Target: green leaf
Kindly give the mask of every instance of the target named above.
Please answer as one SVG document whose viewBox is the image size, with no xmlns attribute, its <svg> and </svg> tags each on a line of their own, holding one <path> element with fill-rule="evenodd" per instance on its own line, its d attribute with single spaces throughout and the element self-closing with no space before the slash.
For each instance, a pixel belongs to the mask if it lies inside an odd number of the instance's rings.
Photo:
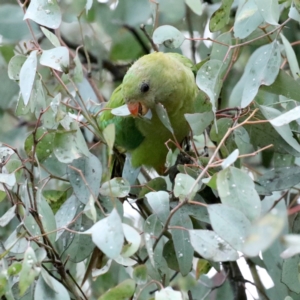
<svg viewBox="0 0 300 300">
<path fill-rule="evenodd" d="M 277 126 L 273 126 L 274 128 L 284 140 L 300 154 L 300 146 L 298 142 L 293 136 L 293 134 L 289 126 L 290 125 L 283 125 L 279 127 Z M 266 119 L 270 120 L 275 118 L 281 115 L 280 111 L 274 108 L 265 106 L 260 106 L 260 109 Z"/>
<path fill-rule="evenodd" d="M 25 106 L 28 104 L 35 79 L 36 72 L 37 66 L 37 50 L 33 50 L 35 51 L 32 51 L 23 64 L 20 71 L 19 78 L 19 83 L 21 92 Z"/>
<path fill-rule="evenodd" d="M 220 76 L 221 77 L 223 78 L 227 71 L 229 66 L 232 61 L 233 50 L 228 53 L 229 46 L 232 45 L 232 36 L 231 32 L 225 32 L 218 36 L 216 39 L 219 43 L 213 43 L 213 44 L 210 57 L 211 60 L 217 60 L 222 61 L 222 68 Z"/>
<path fill-rule="evenodd" d="M 203 12 L 203 6 L 201 1 L 195 0 L 185 0 L 186 3 L 193 12 L 198 15 L 201 16 Z"/>
<path fill-rule="evenodd" d="M 284 260 L 282 267 L 282 281 L 289 289 L 289 290 L 298 294 L 300 293 L 299 276 L 299 267 L 300 259 L 299 255 Z"/>
<path fill-rule="evenodd" d="M 162 177 L 157 177 L 147 182 L 147 184 L 143 186 L 139 194 L 139 198 L 141 198 L 145 196 L 148 193 L 152 191 L 167 191 L 167 184 L 164 178 Z"/>
<path fill-rule="evenodd" d="M 61 12 L 56 0 L 50 0 L 52 1 L 44 0 L 35 0 L 30 2 L 29 6 L 26 11 L 26 13 L 24 17 L 24 19 L 30 19 L 39 24 L 52 29 L 57 29 L 59 26 L 61 22 Z"/>
<path fill-rule="evenodd" d="M 257 219 L 260 215 L 261 209 L 261 202 L 259 197 L 255 189 L 254 184 L 252 180 L 247 173 L 242 170 L 232 167 L 231 167 L 221 171 L 217 174 L 217 186 L 219 195 L 221 199 L 222 203 L 234 207 L 245 214 L 250 221 Z"/>
<path fill-rule="evenodd" d="M 0 20 L 1 36 L 3 37 L 3 41 L 0 44 L 6 44 L 17 43 L 21 41 L 19 40 L 24 40 L 32 38 L 32 36 L 27 26 L 24 26 L 24 22 L 23 20 L 24 14 L 22 9 L 20 9 L 19 5 L 8 4 L 8 2 L 1 2 L 0 15 Z M 37 26 L 33 26 L 36 24 L 32 24 L 33 34 L 38 34 L 38 30 Z"/>
<path fill-rule="evenodd" d="M 212 111 L 208 112 L 202 113 L 186 114 L 185 113 L 185 118 L 189 124 L 192 130 L 194 135 L 199 135 L 203 134 L 204 130 L 210 125 L 214 118 L 214 115 Z"/>
<path fill-rule="evenodd" d="M 35 142 L 37 143 L 36 148 L 36 156 L 39 162 L 40 163 L 44 162 L 48 157 L 52 155 L 53 151 L 53 145 L 55 134 L 52 132 L 47 131 L 45 128 L 39 128 L 37 129 L 35 137 L 37 141 Z M 33 133 L 26 138 L 24 148 L 28 156 L 32 157 L 33 155 L 32 151 L 34 146 L 33 139 Z"/>
<path fill-rule="evenodd" d="M 250 35 L 264 20 L 257 6 L 256 1 L 257 0 L 248 0 L 250 1 L 245 1 L 240 4 L 236 14 L 234 26 L 234 33 L 235 37 L 243 39 Z"/>
<path fill-rule="evenodd" d="M 284 235 L 281 240 L 282 240 L 283 244 L 288 248 L 282 252 L 280 256 L 284 259 L 287 259 L 295 255 L 300 253 L 300 235 L 298 234 L 287 234 L 289 235 Z"/>
<path fill-rule="evenodd" d="M 30 247 L 29 246 L 24 255 L 24 259 L 22 265 L 22 269 L 20 273 L 19 285 L 20 291 L 20 295 L 23 295 L 26 291 L 31 285 L 39 274 L 41 270 L 41 268 L 37 266 L 37 262 L 34 250 Z"/>
<path fill-rule="evenodd" d="M 264 175 L 259 177 L 256 181 L 259 186 L 263 188 L 261 189 L 266 192 L 271 193 L 274 191 L 279 191 L 283 190 L 288 189 L 296 185 L 300 182 L 300 167 L 298 166 L 287 166 L 289 167 L 277 168 L 276 168 L 266 172 Z"/>
<path fill-rule="evenodd" d="M 180 173 L 176 175 L 174 187 L 174 195 L 175 197 L 179 197 L 182 201 L 183 200 L 187 197 L 189 193 L 191 188 L 194 186 L 193 190 L 191 192 L 190 199 L 188 200 L 192 200 L 196 193 L 200 188 L 200 187 L 197 183 L 194 187 L 196 180 L 190 176 L 186 174 L 185 174 Z"/>
<path fill-rule="evenodd" d="M 42 27 L 40 27 L 42 31 L 47 38 L 52 44 L 55 47 L 60 47 L 60 43 L 57 37 L 50 31 L 44 27 L 40 26 Z"/>
<path fill-rule="evenodd" d="M 78 125 L 79 124 L 73 123 L 71 125 L 72 131 L 58 131 L 55 133 L 54 144 L 54 153 L 58 160 L 63 163 L 71 163 L 75 159 L 79 158 L 83 155 L 88 157 L 90 153 L 87 147 L 86 143 Z"/>
<path fill-rule="evenodd" d="M 197 252 L 203 257 L 209 260 L 218 262 L 225 261 L 234 261 L 238 259 L 238 255 L 237 251 L 233 249 L 230 245 L 218 236 L 215 232 L 208 230 L 189 230 L 190 239 L 191 243 L 195 250 Z"/>
<path fill-rule="evenodd" d="M 11 264 L 7 270 L 7 274 L 10 276 L 15 276 L 20 273 L 20 272 L 22 268 L 22 264 L 19 262 L 15 262 Z"/>
<path fill-rule="evenodd" d="M 221 167 L 224 169 L 228 168 L 231 165 L 238 159 L 239 154 L 239 150 L 237 149 L 236 149 L 231 153 L 230 153 L 226 159 L 225 158 L 221 164 Z"/>
<path fill-rule="evenodd" d="M 150 192 L 145 195 L 149 204 L 153 211 L 157 216 L 164 225 L 169 216 L 170 211 L 169 204 L 170 199 L 169 195 L 170 194 L 165 191 L 160 191 L 156 192 Z"/>
<path fill-rule="evenodd" d="M 49 205 L 45 199 L 41 194 L 41 190 L 38 190 L 36 197 L 37 197 L 38 201 L 38 209 L 42 224 L 45 231 L 46 232 L 51 232 L 53 233 L 48 233 L 47 236 L 52 243 L 54 243 L 56 238 L 56 231 L 55 233 L 56 227 L 56 223 L 54 215 L 52 210 Z"/>
<path fill-rule="evenodd" d="M 250 228 L 250 222 L 242 212 L 233 207 L 223 204 L 214 204 L 207 207 L 212 227 L 217 234 L 223 239 L 227 242 L 235 249 L 240 251 L 242 249 L 245 239 L 249 232 Z M 236 225 L 239 224 L 239 226 Z"/>
<path fill-rule="evenodd" d="M 270 212 L 261 218 L 256 221 L 251 227 L 248 235 L 245 240 L 242 250 L 242 252 L 248 256 L 257 256 L 259 253 L 264 251 L 269 248 L 272 243 L 276 240 L 283 230 L 286 223 L 286 211 L 281 211 L 277 208 L 273 208 Z"/>
<path fill-rule="evenodd" d="M 132 297 L 135 291 L 135 281 L 131 279 L 127 279 L 125 280 L 116 286 L 110 289 L 97 300 L 124 300 L 128 299 Z"/>
<path fill-rule="evenodd" d="M 84 77 L 83 72 L 82 65 L 79 57 L 77 53 L 76 56 L 74 58 L 75 67 L 74 70 L 74 81 L 78 83 L 82 82 Z"/>
<path fill-rule="evenodd" d="M 174 131 L 172 127 L 171 123 L 169 119 L 168 114 L 165 108 L 161 103 L 157 103 L 155 106 L 155 109 L 158 116 L 160 120 L 167 129 L 173 134 L 174 134 Z"/>
<path fill-rule="evenodd" d="M 290 76 L 284 71 L 280 70 L 278 75 L 274 83 L 269 86 L 261 86 L 260 90 L 266 91 L 270 93 L 278 95 L 282 95 L 290 99 L 291 99 L 295 100 L 299 102 L 300 100 L 300 94 L 298 91 L 299 87 L 300 89 L 300 84 Z"/>
<path fill-rule="evenodd" d="M 129 257 L 131 256 L 138 251 L 139 248 L 141 243 L 141 236 L 139 232 L 132 227 L 124 223 L 122 225 L 125 238 L 127 243 L 123 248 L 122 253 L 121 252 L 122 257 Z"/>
<path fill-rule="evenodd" d="M 297 80 L 299 77 L 300 71 L 298 61 L 295 52 L 287 38 L 281 33 L 280 32 L 280 36 L 284 46 L 286 55 L 289 65 L 292 74 L 294 79 Z"/>
<path fill-rule="evenodd" d="M 184 35 L 176 28 L 172 26 L 168 25 L 164 25 L 159 27 L 153 32 L 153 42 L 158 45 L 162 44 L 168 48 L 178 48 L 182 44 L 185 39 Z"/>
<path fill-rule="evenodd" d="M 160 290 L 155 293 L 155 300 L 182 300 L 184 299 L 182 294 L 180 291 L 176 291 L 174 290 L 170 287 L 167 287 Z"/>
<path fill-rule="evenodd" d="M 209 30 L 212 32 L 218 31 L 225 27 L 226 23 L 227 25 L 230 19 L 230 12 L 233 1 L 234 0 L 222 0 L 222 3 L 220 7 L 215 11 L 211 17 L 209 24 Z"/>
<path fill-rule="evenodd" d="M 270 123 L 274 126 L 280 126 L 288 124 L 291 122 L 300 118 L 300 107 L 298 106 L 296 106 L 296 107 L 286 112 L 279 115 L 273 119 L 270 120 Z"/>
<path fill-rule="evenodd" d="M 130 185 L 128 181 L 124 179 L 119 177 L 115 177 L 109 181 L 103 183 L 100 189 L 100 194 L 104 195 L 102 196 L 119 197 L 126 197 L 130 191 Z"/>
<path fill-rule="evenodd" d="M 75 195 L 73 195 L 65 201 L 59 209 L 55 215 L 56 225 L 58 230 L 59 229 L 65 227 L 67 227 L 70 222 L 72 221 L 76 214 L 77 208 L 79 207 L 80 203 L 78 199 L 77 199 Z M 56 239 L 57 241 L 62 234 L 63 234 L 64 230 L 65 229 L 62 229 L 57 232 L 57 236 Z"/>
<path fill-rule="evenodd" d="M 42 299 L 61 300 L 70 300 L 70 297 L 68 292 L 64 286 L 58 281 L 53 277 L 48 275 L 45 270 L 44 272 L 43 270 L 42 276 L 40 276 L 36 284 L 35 290 L 34 293 L 34 299 Z M 44 280 L 45 275 L 49 280 L 50 286 L 47 284 L 49 283 Z"/>
<path fill-rule="evenodd" d="M 133 278 L 137 285 L 143 285 L 147 283 L 147 275 L 148 277 L 147 271 L 147 267 L 144 265 L 139 265 L 135 267 L 134 266 L 133 273 Z"/>
<path fill-rule="evenodd" d="M 122 224 L 121 219 L 115 208 L 109 215 L 109 216 L 99 221 L 90 228 L 86 233 L 91 233 L 93 241 L 98 248 L 110 258 L 114 259 L 118 257 L 121 253 L 124 240 L 124 236 Z"/>
<path fill-rule="evenodd" d="M 90 235 L 82 234 L 73 234 L 73 237 L 65 238 L 64 240 L 62 236 L 62 242 L 64 246 L 64 249 L 67 249 L 67 253 L 71 262 L 78 263 L 83 261 L 89 257 L 95 247 Z M 83 232 L 90 229 L 93 225 L 93 221 L 88 218 L 88 217 L 84 215 L 80 215 L 72 225 L 69 229 L 79 232 Z M 77 212 L 80 210 L 78 208 Z"/>
<path fill-rule="evenodd" d="M 40 58 L 40 64 L 51 68 L 61 72 L 68 73 L 69 63 L 69 49 L 63 46 L 60 46 L 49 50 L 43 50 L 43 52 Z"/>
<path fill-rule="evenodd" d="M 263 18 L 266 23 L 273 25 L 278 25 L 278 22 L 280 14 L 280 8 L 278 0 L 266 0 L 262 1 L 258 0 L 255 0 L 255 2 L 257 6 L 259 11 Z"/>
<path fill-rule="evenodd" d="M 23 55 L 19 55 L 19 54 L 11 58 L 8 65 L 8 75 L 10 79 L 18 81 L 20 78 L 20 72 L 23 65 L 27 58 Z"/>
<path fill-rule="evenodd" d="M 7 210 L 5 214 L 0 217 L 0 226 L 3 227 L 7 225 L 15 216 L 16 215 L 15 213 L 16 205 L 13 205 L 12 207 Z M 3 175 L 2 173 L 1 175 Z"/>
<path fill-rule="evenodd" d="M 212 105 L 212 109 L 214 113 L 216 110 L 217 99 L 218 99 L 220 91 L 222 86 L 221 75 L 221 71 L 223 64 L 221 61 L 217 60 L 213 59 L 215 60 L 210 60 L 203 64 L 197 73 L 196 79 L 196 83 L 199 88 L 208 95 L 209 98 Z"/>
<path fill-rule="evenodd" d="M 258 90 L 261 85 L 269 85 L 273 84 L 279 72 L 281 63 L 281 57 L 280 53 L 279 46 L 276 40 L 269 44 L 263 46 L 254 51 L 247 63 L 245 70 L 243 75 L 233 90 L 230 97 L 231 99 L 237 97 L 241 100 L 241 107 L 243 108 L 249 105 L 253 100 L 257 94 Z"/>
<path fill-rule="evenodd" d="M 173 216 L 170 222 L 170 226 L 178 226 L 183 228 L 181 229 L 171 229 L 171 232 L 175 250 L 180 272 L 182 276 L 186 276 L 191 271 L 194 251 L 190 241 L 190 237 L 188 231 L 185 229 L 192 229 L 193 227 L 192 223 L 188 214 L 184 213 L 182 210 L 178 210 Z"/>
<path fill-rule="evenodd" d="M 85 204 L 87 203 L 91 194 L 95 199 L 98 194 L 100 186 L 100 180 L 102 176 L 102 165 L 97 157 L 90 153 L 89 157 L 82 157 L 78 159 L 72 161 L 71 165 L 68 169 L 68 176 L 70 183 L 72 186 L 75 194 L 80 201 Z"/>
<path fill-rule="evenodd" d="M 157 266 L 158 262 L 159 261 L 155 261 L 161 257 L 155 255 L 156 250 L 157 252 L 158 246 L 155 249 L 155 253 L 153 250 L 153 245 L 156 240 L 156 238 L 160 233 L 163 227 L 162 223 L 161 222 L 156 215 L 152 214 L 147 218 L 145 222 L 144 227 L 145 244 L 150 261 L 153 267 Z"/>
<path fill-rule="evenodd" d="M 108 147 L 110 155 L 111 154 L 113 154 L 113 148 L 115 141 L 115 125 L 116 124 L 112 123 L 105 127 L 105 129 L 103 131 L 103 135 Z"/>
</svg>

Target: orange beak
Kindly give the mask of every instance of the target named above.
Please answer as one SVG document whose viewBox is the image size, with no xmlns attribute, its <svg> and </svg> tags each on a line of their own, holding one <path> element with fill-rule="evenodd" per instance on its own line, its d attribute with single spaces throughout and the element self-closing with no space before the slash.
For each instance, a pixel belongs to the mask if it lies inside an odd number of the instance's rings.
<svg viewBox="0 0 300 300">
<path fill-rule="evenodd" d="M 134 117 L 143 116 L 147 113 L 149 109 L 144 105 L 139 102 L 129 102 L 127 105 L 130 112 Z"/>
</svg>

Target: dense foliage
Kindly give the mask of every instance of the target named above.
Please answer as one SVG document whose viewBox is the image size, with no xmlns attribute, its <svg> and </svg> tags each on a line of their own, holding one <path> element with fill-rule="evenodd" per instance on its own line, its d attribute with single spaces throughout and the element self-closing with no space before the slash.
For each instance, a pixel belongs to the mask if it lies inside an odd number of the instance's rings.
<svg viewBox="0 0 300 300">
<path fill-rule="evenodd" d="M 298 57 L 300 53 L 300 0 L 107 0 L 0 0 L 0 159 L 0 258 L 0 299 L 99 299 L 103 300 L 134 299 L 140 300 L 183 299 L 300 299 L 299 259 L 300 247 L 299 189 L 300 177 L 300 94 Z M 166 158 L 167 176 L 159 176 L 152 170 L 143 167 L 135 182 L 131 171 L 121 173 L 123 155 L 114 146 L 115 134 L 114 125 L 101 129 L 98 118 L 112 92 L 121 82 L 128 68 L 136 59 L 155 50 L 182 53 L 195 63 L 195 81 L 201 92 L 197 113 L 184 115 L 191 129 L 191 137 L 185 143 L 170 149 Z M 172 130 L 167 120 L 164 125 Z"/>
</svg>

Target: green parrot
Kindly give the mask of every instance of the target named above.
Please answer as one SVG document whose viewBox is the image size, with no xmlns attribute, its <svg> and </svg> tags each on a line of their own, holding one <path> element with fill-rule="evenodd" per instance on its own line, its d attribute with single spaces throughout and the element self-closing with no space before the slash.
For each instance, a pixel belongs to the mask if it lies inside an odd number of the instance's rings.
<svg viewBox="0 0 300 300">
<path fill-rule="evenodd" d="M 195 82 L 195 71 L 193 63 L 185 57 L 176 53 L 169 53 L 155 52 L 144 56 L 139 59 L 130 67 L 125 76 L 121 85 L 116 88 L 106 106 L 107 109 L 102 112 L 98 120 L 100 128 L 103 129 L 109 124 L 114 123 L 116 132 L 115 140 L 115 144 L 119 149 L 123 149 L 131 154 L 131 165 L 135 168 L 142 166 L 153 167 L 159 174 L 163 174 L 165 170 L 165 162 L 168 149 L 165 143 L 169 140 L 174 140 L 174 136 L 179 143 L 189 134 L 189 127 L 184 117 L 184 114 L 194 112 L 194 104 L 199 90 Z M 165 116 L 159 115 L 157 105 L 163 105 L 173 129 L 174 135 L 171 132 L 162 122 L 162 118 L 168 118 Z M 114 114 L 114 110 L 125 105 L 128 110 L 128 116 L 119 116 Z M 174 143 L 168 143 L 169 147 L 174 148 Z"/>
</svg>

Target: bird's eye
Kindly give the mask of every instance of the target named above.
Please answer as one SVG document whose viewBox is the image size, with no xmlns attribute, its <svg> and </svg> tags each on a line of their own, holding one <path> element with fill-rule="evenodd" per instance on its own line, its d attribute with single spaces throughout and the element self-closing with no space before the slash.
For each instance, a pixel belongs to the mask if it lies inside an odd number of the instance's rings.
<svg viewBox="0 0 300 300">
<path fill-rule="evenodd" d="M 141 92 L 143 93 L 147 92 L 150 88 L 150 86 L 146 83 L 145 82 L 143 83 L 142 84 L 140 88 Z"/>
</svg>

